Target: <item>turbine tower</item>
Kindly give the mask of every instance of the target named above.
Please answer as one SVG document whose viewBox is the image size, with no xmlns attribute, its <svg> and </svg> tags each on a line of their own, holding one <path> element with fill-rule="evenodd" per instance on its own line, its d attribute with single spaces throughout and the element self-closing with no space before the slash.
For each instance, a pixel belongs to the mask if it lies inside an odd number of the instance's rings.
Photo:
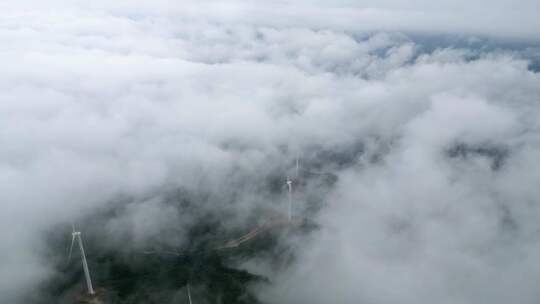
<svg viewBox="0 0 540 304">
<path fill-rule="evenodd" d="M 286 185 L 288 188 L 288 220 L 291 221 L 292 217 L 292 180 L 287 175 Z"/>
<path fill-rule="evenodd" d="M 94 295 L 94 290 L 92 284 L 89 270 L 85 254 L 81 236 L 81 232 L 77 231 L 75 231 L 75 228 L 73 224 L 72 226 L 72 240 L 69 254 L 68 261 L 72 258 L 71 257 L 75 240 L 76 239 L 77 239 L 82 258 L 83 269 L 84 271 L 87 286 L 88 292 L 90 295 Z"/>
</svg>

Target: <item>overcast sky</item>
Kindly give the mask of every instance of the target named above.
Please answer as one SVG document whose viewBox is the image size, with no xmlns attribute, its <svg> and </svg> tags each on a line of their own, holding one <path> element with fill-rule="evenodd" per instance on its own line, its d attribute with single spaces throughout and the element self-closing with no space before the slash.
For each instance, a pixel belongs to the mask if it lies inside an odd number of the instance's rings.
<svg viewBox="0 0 540 304">
<path fill-rule="evenodd" d="M 540 7 L 536 1 L 311 1 L 287 2 L 137 1 L 114 3 L 110 1 L 2 1 L 0 23 L 0 303 L 21 303 L 22 296 L 53 273 L 52 261 L 43 253 L 50 252 L 44 237 L 54 227 L 91 214 L 123 196 L 139 202 L 108 225 L 111 234 L 129 229 L 142 244 L 176 223 L 189 223 L 189 219 L 163 205 L 158 195 L 164 188 L 183 187 L 238 198 L 233 205 L 247 216 L 256 204 L 280 207 L 284 202 L 259 197 L 255 190 L 268 175 L 287 170 L 295 157 L 312 158 L 315 149 L 353 157 L 343 164 L 323 163 L 323 168 L 337 175 L 337 183 L 319 194 L 326 205 L 313 219 L 322 229 L 302 238 L 282 240 L 295 248 L 297 259 L 287 270 L 270 271 L 263 261 L 247 261 L 242 267 L 270 277 L 272 284 L 253 287 L 259 296 L 269 303 L 537 303 L 540 296 L 536 283 L 540 281 L 540 192 L 538 185 L 540 178 L 540 75 L 531 68 L 540 58 Z M 203 208 L 219 208 L 223 202 L 217 199 Z M 307 206 L 299 192 L 298 213 Z M 69 238 L 70 231 L 53 231 Z"/>
</svg>

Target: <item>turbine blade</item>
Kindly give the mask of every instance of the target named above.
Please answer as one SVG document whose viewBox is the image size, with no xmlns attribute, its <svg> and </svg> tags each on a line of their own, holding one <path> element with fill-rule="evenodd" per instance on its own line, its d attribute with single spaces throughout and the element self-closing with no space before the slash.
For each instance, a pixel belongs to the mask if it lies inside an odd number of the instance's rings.
<svg viewBox="0 0 540 304">
<path fill-rule="evenodd" d="M 191 285 L 187 284 L 187 289 L 189 304 L 192 304 L 191 294 L 190 290 L 190 286 Z"/>
<path fill-rule="evenodd" d="M 299 161 L 297 156 L 296 160 L 295 175 L 296 178 L 300 177 L 299 176 Z"/>
<path fill-rule="evenodd" d="M 75 235 L 73 233 L 72 238 L 71 244 L 68 257 L 68 262 L 70 261 L 72 254 L 74 243 L 75 239 Z"/>
</svg>

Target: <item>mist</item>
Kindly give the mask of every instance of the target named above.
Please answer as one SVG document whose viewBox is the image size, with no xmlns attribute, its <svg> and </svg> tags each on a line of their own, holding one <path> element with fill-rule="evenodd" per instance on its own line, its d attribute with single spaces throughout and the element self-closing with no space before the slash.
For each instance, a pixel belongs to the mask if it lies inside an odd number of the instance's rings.
<svg viewBox="0 0 540 304">
<path fill-rule="evenodd" d="M 428 1 L 355 1 L 245 2 L 139 1 L 121 3 L 50 0 L 46 1 L 8 1 L 0 5 L 0 125 L 0 303 L 60 303 L 83 288 L 83 278 L 75 272 L 77 260 L 65 266 L 72 222 L 83 233 L 96 286 L 113 293 L 104 256 L 133 267 L 132 272 L 173 262 L 147 252 L 192 252 L 172 269 L 182 275 L 189 265 L 217 260 L 208 248 L 216 248 L 262 224 L 272 228 L 247 251 L 238 250 L 214 263 L 242 280 L 237 303 L 537 303 L 540 295 L 535 283 L 540 281 L 540 208 L 538 182 L 540 178 L 540 76 L 539 7 L 533 0 L 513 4 L 508 1 L 443 1 L 436 5 Z M 127 298 L 124 303 L 177 303 L 185 290 L 184 278 L 167 293 L 148 288 L 149 299 Z M 293 178 L 293 213 L 299 224 L 282 224 L 287 212 L 286 180 Z M 200 304 L 213 287 L 203 275 L 192 286 Z M 55 293 L 49 287 L 60 279 L 67 282 Z"/>
</svg>

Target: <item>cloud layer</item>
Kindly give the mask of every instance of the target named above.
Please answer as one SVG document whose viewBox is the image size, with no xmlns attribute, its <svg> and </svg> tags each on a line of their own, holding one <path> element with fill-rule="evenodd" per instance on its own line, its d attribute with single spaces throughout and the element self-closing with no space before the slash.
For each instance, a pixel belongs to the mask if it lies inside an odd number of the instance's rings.
<svg viewBox="0 0 540 304">
<path fill-rule="evenodd" d="M 297 155 L 303 166 L 337 175 L 336 184 L 318 189 L 317 178 L 306 178 L 296 206 L 298 214 L 310 208 L 308 196 L 316 194 L 325 203 L 313 219 L 322 229 L 309 235 L 282 240 L 294 248 L 296 259 L 286 270 L 268 271 L 264 261 L 246 261 L 242 266 L 269 276 L 272 284 L 253 288 L 268 303 L 422 303 L 535 302 L 540 296 L 534 283 L 540 279 L 538 263 L 540 217 L 538 184 L 540 168 L 536 159 L 540 151 L 540 76 L 530 67 L 538 58 L 538 9 L 531 0 L 508 11 L 509 1 L 467 3 L 415 1 L 406 6 L 395 1 L 331 4 L 326 2 L 264 5 L 258 2 L 221 4 L 157 1 L 122 4 L 52 1 L 47 4 L 25 1 L 0 5 L 7 12 L 0 20 L 0 286 L 0 302 L 14 303 L 53 272 L 53 262 L 48 258 L 45 231 L 89 215 L 127 197 L 135 203 L 107 223 L 108 238 L 130 237 L 134 247 L 142 246 L 174 225 L 188 226 L 193 219 L 168 206 L 162 193 L 177 188 L 206 193 L 205 199 L 195 199 L 203 210 L 233 210 L 235 223 L 242 223 L 260 206 L 282 210 L 285 197 L 273 195 L 268 179 L 291 172 Z M 178 235 L 174 241 L 181 245 L 184 236 Z"/>
</svg>

